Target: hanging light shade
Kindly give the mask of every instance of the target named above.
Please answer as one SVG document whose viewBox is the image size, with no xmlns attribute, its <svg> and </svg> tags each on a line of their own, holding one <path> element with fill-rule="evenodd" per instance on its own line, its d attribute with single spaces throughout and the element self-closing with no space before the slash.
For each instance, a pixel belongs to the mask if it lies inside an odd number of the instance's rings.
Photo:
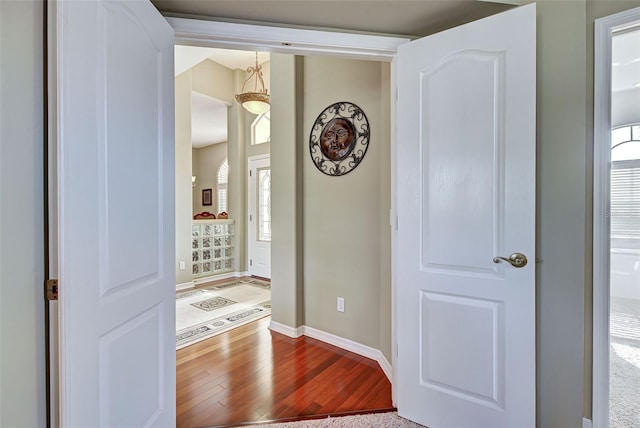
<svg viewBox="0 0 640 428">
<path fill-rule="evenodd" d="M 249 74 L 247 79 L 243 84 L 240 94 L 235 95 L 236 100 L 249 112 L 258 115 L 268 111 L 270 107 L 270 98 L 264 83 L 262 72 L 262 68 L 258 63 L 258 55 L 256 51 L 255 67 L 250 67 L 246 70 Z M 253 78 L 254 80 L 253 91 L 245 91 L 246 86 Z"/>
</svg>

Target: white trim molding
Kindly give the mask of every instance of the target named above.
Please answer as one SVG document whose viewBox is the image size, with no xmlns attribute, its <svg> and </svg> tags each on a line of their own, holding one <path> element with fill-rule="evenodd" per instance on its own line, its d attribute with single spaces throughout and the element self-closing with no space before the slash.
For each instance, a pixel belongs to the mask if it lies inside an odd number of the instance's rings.
<svg viewBox="0 0 640 428">
<path fill-rule="evenodd" d="M 243 272 L 231 272 L 205 277 L 195 279 L 193 282 L 196 286 L 204 283 L 226 279 L 233 278 L 239 278 L 246 277 L 250 276 L 248 271 Z"/>
<path fill-rule="evenodd" d="M 176 291 L 179 291 L 195 287 L 195 285 L 194 281 L 189 281 L 189 282 L 178 284 L 176 286 Z"/>
<path fill-rule="evenodd" d="M 203 46 L 232 49 L 253 50 L 259 50 L 277 53 L 298 54 L 314 54 L 337 55 L 346 58 L 390 62 L 395 55 L 398 46 L 408 42 L 411 38 L 405 37 L 339 32 L 247 24 L 214 21 L 165 16 L 165 18 L 173 28 L 175 32 L 175 43 L 180 45 Z"/>
<path fill-rule="evenodd" d="M 391 365 L 386 359 L 381 351 L 363 344 L 320 330 L 307 326 L 303 326 L 303 331 L 304 335 L 321 341 L 368 358 L 377 361 L 390 382 L 392 382 L 392 370 Z"/>
<path fill-rule="evenodd" d="M 594 165 L 593 210 L 593 354 L 592 419 L 589 424 L 598 428 L 607 428 L 609 423 L 609 336 L 610 268 L 609 264 L 610 252 L 610 219 L 609 215 L 610 197 L 610 147 L 611 125 L 611 87 L 612 39 L 614 31 L 636 25 L 640 23 L 640 7 L 595 20 L 594 101 Z"/>
<path fill-rule="evenodd" d="M 593 428 L 593 425 L 591 419 L 585 418 L 583 418 L 582 428 Z"/>
<path fill-rule="evenodd" d="M 273 331 L 287 336 L 293 338 L 298 338 L 303 335 L 304 325 L 297 328 L 294 328 L 271 320 L 269 325 L 269 329 Z"/>
</svg>

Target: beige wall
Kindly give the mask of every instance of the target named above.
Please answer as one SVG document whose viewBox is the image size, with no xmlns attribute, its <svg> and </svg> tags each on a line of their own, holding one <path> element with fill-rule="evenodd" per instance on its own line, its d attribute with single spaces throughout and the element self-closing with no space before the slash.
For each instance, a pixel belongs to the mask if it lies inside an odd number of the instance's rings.
<svg viewBox="0 0 640 428">
<path fill-rule="evenodd" d="M 192 88 L 193 90 L 225 102 L 231 104 L 235 102 L 234 95 L 235 95 L 234 76 L 232 70 L 208 59 L 201 62 L 189 70 L 192 76 Z"/>
<path fill-rule="evenodd" d="M 272 293 L 272 321 L 295 328 L 303 325 L 303 291 L 302 262 L 304 255 L 302 248 L 302 157 L 305 146 L 297 143 L 302 140 L 302 110 L 295 106 L 302 105 L 303 87 L 303 58 L 280 54 L 271 54 L 271 85 L 273 94 L 271 98 L 271 126 L 272 214 L 272 234 L 273 238 L 271 250 Z"/>
<path fill-rule="evenodd" d="M 193 191 L 193 214 L 205 211 L 211 212 L 217 215 L 221 211 L 217 205 L 217 179 L 218 171 L 223 162 L 227 157 L 227 142 L 212 145 L 200 148 L 194 148 L 192 151 L 192 174 L 196 176 L 196 182 Z M 213 205 L 209 206 L 202 205 L 202 189 L 212 189 L 212 201 Z"/>
<path fill-rule="evenodd" d="M 304 88 L 303 119 L 305 139 L 297 143 L 305 148 L 303 158 L 303 189 L 304 315 L 305 325 L 331 333 L 377 349 L 384 349 L 389 360 L 391 343 L 380 343 L 380 307 L 387 321 L 391 310 L 389 226 L 390 194 L 390 148 L 388 79 L 383 79 L 382 72 L 390 69 L 389 63 L 348 60 L 324 57 L 309 56 L 304 58 Z M 338 177 L 327 176 L 319 171 L 311 160 L 308 149 L 308 135 L 317 116 L 329 105 L 345 99 L 361 107 L 369 119 L 371 138 L 366 155 L 358 167 L 348 174 Z M 345 298 L 345 313 L 336 312 L 336 300 L 338 296 Z"/>
<path fill-rule="evenodd" d="M 176 285 L 186 284 L 192 282 L 191 257 L 191 230 L 192 210 L 191 173 L 192 165 L 191 120 L 191 101 L 192 83 L 190 71 L 185 71 L 175 78 L 175 155 L 176 165 L 175 190 L 176 250 Z M 180 270 L 180 261 L 185 261 L 185 270 Z"/>
<path fill-rule="evenodd" d="M 34 1 L 24 2 L 0 1 L 0 405 L 0 427 L 42 427 L 46 426 L 44 306 L 43 295 L 44 263 L 43 149 L 44 145 L 43 104 L 43 3 Z"/>
<path fill-rule="evenodd" d="M 537 301 L 537 422 L 540 427 L 578 427 L 582 424 L 584 311 L 586 206 L 585 201 L 585 158 L 586 72 L 578 72 L 586 67 L 585 14 L 584 1 L 544 1 L 537 3 L 537 82 L 538 86 L 537 97 L 537 257 L 541 260 L 536 269 L 537 281 L 536 297 Z"/>
</svg>

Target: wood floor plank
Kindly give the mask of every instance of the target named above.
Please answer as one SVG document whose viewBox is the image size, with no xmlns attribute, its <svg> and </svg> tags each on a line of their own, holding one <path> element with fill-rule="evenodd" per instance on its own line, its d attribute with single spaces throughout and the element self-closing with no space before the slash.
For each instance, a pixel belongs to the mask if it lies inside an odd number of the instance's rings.
<svg viewBox="0 0 640 428">
<path fill-rule="evenodd" d="M 311 338 L 305 337 L 294 339 L 268 330 L 270 318 L 266 317 L 177 351 L 176 365 L 177 427 L 184 428 L 211 426 L 225 426 L 250 422 L 359 411 L 368 411 L 392 408 L 390 384 L 377 362 Z"/>
</svg>

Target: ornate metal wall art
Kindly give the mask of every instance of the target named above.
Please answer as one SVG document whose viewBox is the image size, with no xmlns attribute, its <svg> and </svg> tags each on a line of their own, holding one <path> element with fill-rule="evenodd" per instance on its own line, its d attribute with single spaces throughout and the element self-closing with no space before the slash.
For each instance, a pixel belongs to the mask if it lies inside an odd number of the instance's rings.
<svg viewBox="0 0 640 428">
<path fill-rule="evenodd" d="M 355 169 L 365 156 L 369 144 L 370 132 L 368 119 L 360 107 L 350 102 L 337 102 L 324 109 L 317 118 L 311 130 L 309 142 L 310 155 L 316 167 L 326 175 L 335 176 L 345 175 Z"/>
</svg>

